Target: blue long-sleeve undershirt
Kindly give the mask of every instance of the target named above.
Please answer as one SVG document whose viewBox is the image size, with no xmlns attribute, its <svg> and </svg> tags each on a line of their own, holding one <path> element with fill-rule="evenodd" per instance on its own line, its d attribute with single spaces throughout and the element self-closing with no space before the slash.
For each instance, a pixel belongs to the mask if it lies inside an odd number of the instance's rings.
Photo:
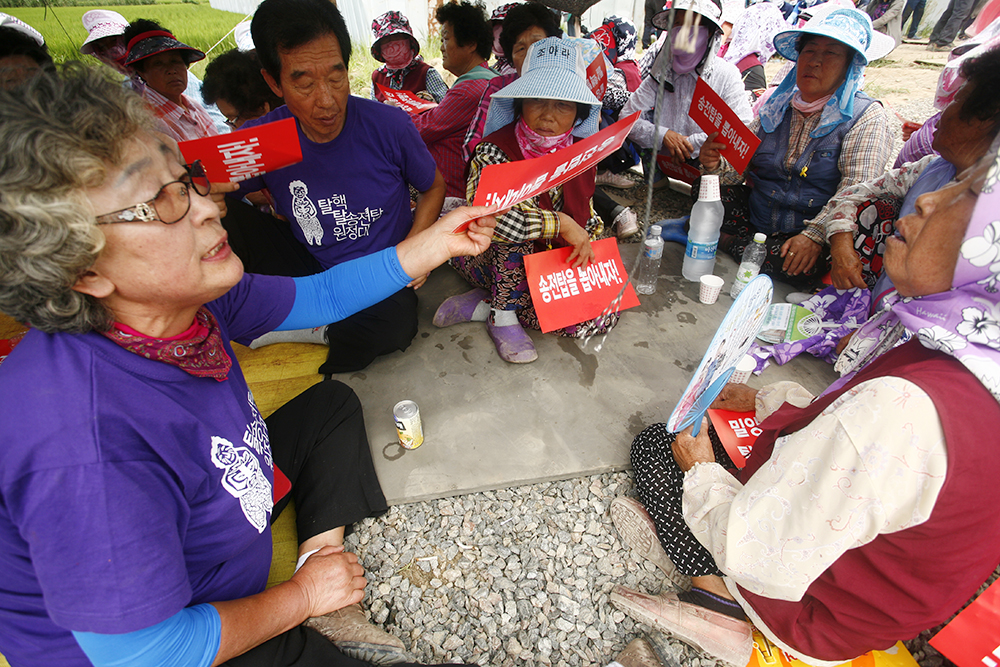
<svg viewBox="0 0 1000 667">
<path fill-rule="evenodd" d="M 195 667 L 209 667 L 218 653 L 221 639 L 221 619 L 217 610 L 209 603 L 185 608 L 169 618 L 155 625 L 137 631 L 121 634 L 104 634 L 81 632 L 72 633 L 85 654 L 95 667 L 155 667 L 168 664 Z"/>
<path fill-rule="evenodd" d="M 401 267 L 395 247 L 391 247 L 382 251 L 348 261 L 311 276 L 295 278 L 296 294 L 293 306 L 285 320 L 276 330 L 283 331 L 317 327 L 338 321 L 385 299 L 409 284 L 412 280 Z"/>
</svg>

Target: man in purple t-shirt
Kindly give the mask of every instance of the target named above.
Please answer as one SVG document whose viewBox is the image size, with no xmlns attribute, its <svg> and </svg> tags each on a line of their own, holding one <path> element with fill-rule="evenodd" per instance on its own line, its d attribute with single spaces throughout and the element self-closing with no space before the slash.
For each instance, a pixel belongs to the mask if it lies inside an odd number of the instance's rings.
<svg viewBox="0 0 1000 667">
<path fill-rule="evenodd" d="M 244 182 L 240 190 L 241 195 L 267 186 L 298 245 L 309 252 L 304 273 L 316 272 L 354 258 L 380 251 L 429 226 L 439 215 L 444 196 L 444 180 L 405 112 L 350 95 L 348 66 L 351 50 L 350 35 L 337 27 L 303 42 L 304 24 L 312 25 L 316 18 L 283 2 L 273 2 L 259 8 L 251 28 L 267 84 L 286 104 L 243 127 L 295 117 L 303 155 L 303 162 Z M 395 295 L 347 319 L 322 329 L 302 332 L 300 337 L 276 334 L 257 341 L 255 345 L 291 340 L 327 342 L 331 349 L 320 373 L 348 372 L 364 368 L 379 355 L 405 349 L 417 332 L 415 291 L 424 280 L 418 279 Z M 269 253 L 275 244 L 290 240 L 244 230 L 229 237 L 241 259 Z M 285 275 L 302 275 L 302 267 L 289 266 L 278 269 Z M 411 214 L 409 186 L 421 193 Z"/>
</svg>

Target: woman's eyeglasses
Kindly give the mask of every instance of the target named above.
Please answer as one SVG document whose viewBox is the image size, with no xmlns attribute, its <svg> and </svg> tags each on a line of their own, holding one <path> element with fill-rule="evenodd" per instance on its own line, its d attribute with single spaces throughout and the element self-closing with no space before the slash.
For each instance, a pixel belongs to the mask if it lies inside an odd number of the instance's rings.
<svg viewBox="0 0 1000 667">
<path fill-rule="evenodd" d="M 152 200 L 113 212 L 97 216 L 96 221 L 98 225 L 140 221 L 147 222 L 157 220 L 165 224 L 173 224 L 184 218 L 190 209 L 190 193 L 192 189 L 202 197 L 209 195 L 210 183 L 201 161 L 197 160 L 185 168 L 186 174 L 182 178 L 163 185 Z"/>
</svg>

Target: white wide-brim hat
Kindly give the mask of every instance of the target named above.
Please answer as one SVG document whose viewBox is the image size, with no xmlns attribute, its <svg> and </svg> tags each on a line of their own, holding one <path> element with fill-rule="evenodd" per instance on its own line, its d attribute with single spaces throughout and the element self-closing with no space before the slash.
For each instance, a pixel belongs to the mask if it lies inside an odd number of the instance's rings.
<svg viewBox="0 0 1000 667">
<path fill-rule="evenodd" d="M 583 138 L 592 135 L 598 128 L 601 105 L 588 86 L 586 80 L 586 68 L 583 56 L 574 44 L 558 37 L 549 37 L 534 43 L 526 54 L 521 77 L 492 95 L 484 132 L 484 137 L 514 121 L 514 99 L 541 99 L 566 101 L 586 104 L 591 106 L 589 115 L 573 127 L 572 135 Z"/>
<path fill-rule="evenodd" d="M 255 50 L 255 44 L 252 37 L 251 30 L 251 21 L 240 22 L 234 29 L 234 38 L 238 51 L 245 52 Z"/>
<path fill-rule="evenodd" d="M 868 14 L 854 8 L 835 7 L 831 10 L 819 11 L 819 7 L 813 7 L 813 17 L 804 26 L 780 32 L 775 36 L 773 41 L 775 48 L 780 55 L 791 61 L 797 61 L 799 53 L 796 49 L 800 36 L 804 34 L 811 34 L 836 40 L 853 49 L 865 66 L 872 60 L 883 57 L 885 53 L 878 54 L 882 45 L 876 46 L 876 35 L 882 35 L 873 30 L 871 20 Z M 894 46 L 892 38 L 885 35 L 889 42 Z"/>
<path fill-rule="evenodd" d="M 92 54 L 94 50 L 93 42 L 107 37 L 118 36 L 123 34 L 129 23 L 121 14 L 108 10 L 91 10 L 82 15 L 82 22 L 89 35 L 80 48 L 81 53 L 87 55 Z"/>
<path fill-rule="evenodd" d="M 12 28 L 29 37 L 40 46 L 45 46 L 44 38 L 41 33 L 28 24 L 23 21 L 5 13 L 0 12 L 0 26 Z"/>
<path fill-rule="evenodd" d="M 685 11 L 689 10 L 698 14 L 712 26 L 711 32 L 721 32 L 723 10 L 720 0 L 675 0 L 670 7 L 663 10 L 654 15 L 652 19 L 653 25 L 662 30 L 671 30 L 670 19 L 670 12 L 674 12 L 676 25 L 680 25 L 682 19 L 677 19 L 676 16 L 682 16 Z"/>
</svg>

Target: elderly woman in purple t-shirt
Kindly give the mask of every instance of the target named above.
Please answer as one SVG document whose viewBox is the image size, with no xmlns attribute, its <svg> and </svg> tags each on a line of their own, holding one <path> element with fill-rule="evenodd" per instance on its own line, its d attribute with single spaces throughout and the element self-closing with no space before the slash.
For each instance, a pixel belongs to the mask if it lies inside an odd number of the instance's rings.
<svg viewBox="0 0 1000 667">
<path fill-rule="evenodd" d="M 0 367 L 0 569 L 4 574 L 0 590 L 0 652 L 17 665 L 220 664 L 241 655 L 239 664 L 349 665 L 406 661 L 402 641 L 367 623 L 359 605 L 367 582 L 357 557 L 343 550 L 344 527 L 388 509 L 372 464 L 359 401 L 351 389 L 338 382 L 320 382 L 263 420 L 228 341 L 248 339 L 273 329 L 301 328 L 332 322 L 388 296 L 452 256 L 479 253 L 488 246 L 494 222 L 483 209 L 461 209 L 394 247 L 302 279 L 247 274 L 229 245 L 213 192 L 231 189 L 210 184 L 199 162 L 185 166 L 171 140 L 154 132 L 154 122 L 141 99 L 98 72 L 73 63 L 59 74 L 39 77 L 12 94 L 0 93 L 0 310 L 33 327 Z M 290 580 L 265 590 L 271 558 L 270 522 L 291 499 L 296 503 L 300 567 Z M 468 233 L 451 232 L 471 219 Z"/>
</svg>

